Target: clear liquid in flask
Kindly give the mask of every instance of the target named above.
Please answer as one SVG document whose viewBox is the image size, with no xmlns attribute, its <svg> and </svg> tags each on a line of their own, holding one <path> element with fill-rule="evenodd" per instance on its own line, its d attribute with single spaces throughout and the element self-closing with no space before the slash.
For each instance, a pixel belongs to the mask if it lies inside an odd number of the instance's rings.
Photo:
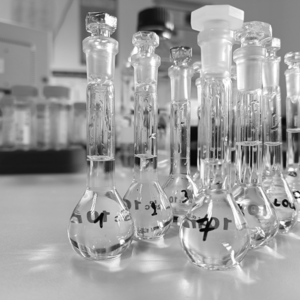
<svg viewBox="0 0 300 300">
<path fill-rule="evenodd" d="M 134 179 L 123 199 L 129 209 L 134 221 L 135 232 L 135 236 L 140 239 L 154 239 L 161 238 L 166 233 L 170 226 L 173 219 L 173 215 L 169 200 L 158 182 L 153 177 L 154 169 L 157 163 L 157 158 L 158 157 L 144 154 L 135 155 L 135 165 L 140 169 L 139 180 Z"/>
<path fill-rule="evenodd" d="M 297 219 L 298 206 L 295 200 L 294 196 L 289 187 L 281 172 L 281 168 L 278 170 L 274 170 L 271 175 L 266 177 L 263 181 L 263 186 L 269 199 L 275 208 L 279 224 L 279 233 L 288 233 L 293 227 L 296 223 Z M 268 160 L 272 162 L 275 167 L 276 165 L 276 159 L 283 152 L 281 151 L 282 143 L 280 142 L 268 142 L 264 144 L 265 154 Z"/>
<path fill-rule="evenodd" d="M 208 190 L 200 197 L 195 206 L 191 209 L 183 220 L 180 227 L 180 238 L 183 249 L 192 262 L 197 265 L 206 269 L 213 270 L 225 270 L 237 266 L 243 259 L 250 247 L 250 239 L 247 225 L 242 215 L 231 194 L 227 193 L 225 190 Z"/>
<path fill-rule="evenodd" d="M 75 208 L 70 219 L 68 234 L 69 240 L 74 251 L 85 258 L 91 260 L 100 260 L 117 258 L 130 246 L 133 235 L 133 222 L 130 215 L 121 198 L 114 187 L 96 186 L 93 181 L 105 182 L 113 176 L 115 160 L 108 157 L 93 157 L 90 161 L 91 167 L 98 175 L 94 178 L 90 178 L 90 185 Z"/>
<path fill-rule="evenodd" d="M 234 186 L 233 193 L 234 198 L 241 210 L 246 220 L 250 230 L 251 244 L 251 248 L 256 248 L 265 244 L 273 238 L 277 234 L 279 225 L 275 209 L 273 205 L 268 198 L 263 188 L 259 183 L 259 170 L 255 168 L 261 156 L 262 146 L 262 142 L 258 141 L 251 142 L 237 142 L 238 153 L 237 154 L 237 163 L 242 166 L 242 170 L 238 170 L 238 172 L 243 172 L 243 174 L 239 174 L 244 183 Z"/>
<path fill-rule="evenodd" d="M 171 105 L 171 121 L 174 127 L 171 133 L 171 159 L 170 174 L 167 180 L 163 186 L 163 189 L 167 196 L 171 204 L 174 216 L 178 217 L 180 216 L 184 216 L 193 205 L 195 203 L 195 199 L 198 195 L 198 189 L 196 185 L 193 181 L 190 175 L 190 131 L 189 124 L 190 104 L 186 99 L 181 101 L 174 101 Z"/>
</svg>

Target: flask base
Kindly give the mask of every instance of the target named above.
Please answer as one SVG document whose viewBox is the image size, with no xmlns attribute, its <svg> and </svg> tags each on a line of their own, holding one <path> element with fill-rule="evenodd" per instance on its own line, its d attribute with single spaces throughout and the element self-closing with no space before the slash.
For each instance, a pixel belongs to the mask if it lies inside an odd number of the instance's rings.
<svg viewBox="0 0 300 300">
<path fill-rule="evenodd" d="M 74 240 L 70 238 L 69 240 L 74 251 L 82 257 L 88 260 L 94 261 L 111 260 L 119 258 L 123 252 L 127 249 L 131 242 L 131 238 L 129 238 L 122 246 L 120 243 L 115 245 L 112 245 L 109 249 L 105 248 L 92 248 L 79 244 Z M 116 254 L 113 253 L 116 252 Z"/>
<path fill-rule="evenodd" d="M 263 246 L 271 240 L 277 234 L 279 225 L 277 217 L 274 206 L 270 201 L 263 189 L 260 185 L 250 185 L 240 184 L 242 185 L 235 186 L 233 190 L 233 194 L 234 198 L 246 220 L 250 231 L 251 248 L 257 248 Z"/>
</svg>

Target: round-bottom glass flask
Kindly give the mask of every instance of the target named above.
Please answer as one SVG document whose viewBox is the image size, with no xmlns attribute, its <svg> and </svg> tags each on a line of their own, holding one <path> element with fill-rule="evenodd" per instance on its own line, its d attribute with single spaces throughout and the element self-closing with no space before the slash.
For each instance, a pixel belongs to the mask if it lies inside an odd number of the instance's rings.
<svg viewBox="0 0 300 300">
<path fill-rule="evenodd" d="M 209 270 L 225 270 L 236 266 L 242 261 L 250 246 L 250 241 L 248 228 L 240 210 L 230 194 L 221 190 L 208 190 L 197 202 L 197 204 L 191 209 L 183 220 L 180 227 L 180 238 L 183 249 L 192 262 L 198 266 L 202 267 Z"/>
</svg>

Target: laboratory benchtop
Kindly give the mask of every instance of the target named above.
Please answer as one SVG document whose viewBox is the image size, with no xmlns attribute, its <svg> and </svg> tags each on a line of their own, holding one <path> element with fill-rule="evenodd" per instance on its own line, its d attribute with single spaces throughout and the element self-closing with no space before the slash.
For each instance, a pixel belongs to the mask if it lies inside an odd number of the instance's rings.
<svg viewBox="0 0 300 300">
<path fill-rule="evenodd" d="M 87 261 L 79 256 L 72 250 L 67 237 L 67 229 L 70 215 L 85 189 L 86 174 L 65 174 L 61 175 L 28 175 L 0 176 L 0 299 L 7 300 L 14 299 L 30 300 L 77 299 L 96 299 L 107 300 L 122 299 L 135 300 L 186 299 L 209 300 L 213 299 L 228 300 L 268 299 L 277 300 L 300 300 L 300 228 L 299 224 L 289 235 L 278 235 L 270 245 L 248 253 L 240 267 L 226 271 L 208 271 L 191 264 L 181 249 L 178 234 L 178 227 L 173 225 L 164 238 L 155 242 L 133 241 L 129 249 L 118 259 L 100 262 Z M 117 186 L 121 195 L 126 191 L 128 180 L 121 180 Z"/>
</svg>

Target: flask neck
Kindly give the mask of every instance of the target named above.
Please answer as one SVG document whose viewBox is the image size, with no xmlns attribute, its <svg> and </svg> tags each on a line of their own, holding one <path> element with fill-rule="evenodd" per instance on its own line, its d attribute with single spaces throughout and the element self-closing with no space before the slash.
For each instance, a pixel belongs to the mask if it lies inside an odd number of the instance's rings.
<svg viewBox="0 0 300 300">
<path fill-rule="evenodd" d="M 180 65 L 174 65 L 169 68 L 169 73 L 171 88 L 171 100 L 172 102 L 177 101 L 188 100 L 190 99 L 191 85 L 191 79 L 193 75 L 193 71 L 192 67 L 191 67 L 186 64 L 182 64 Z"/>
<path fill-rule="evenodd" d="M 170 140 L 171 145 L 170 162 L 171 160 L 170 174 L 183 174 L 190 175 L 190 101 L 186 99 L 185 100 L 177 101 L 172 102 L 171 107 L 171 117 L 170 121 L 171 125 Z"/>
<path fill-rule="evenodd" d="M 200 169 L 201 179 L 204 187 L 209 189 L 220 188 L 225 188 L 228 184 L 227 176 L 229 176 L 227 168 L 227 164 L 229 159 L 229 144 L 228 140 L 229 136 L 229 127 L 231 128 L 232 119 L 229 118 L 229 110 L 231 91 L 231 81 L 229 77 L 223 78 L 215 78 L 204 76 L 202 76 L 200 81 L 197 82 L 200 87 L 198 85 L 199 115 L 199 124 L 198 128 L 202 128 L 202 135 L 198 145 L 200 162 Z"/>
<path fill-rule="evenodd" d="M 134 132 L 135 170 L 136 175 L 142 180 L 156 176 L 157 154 L 157 72 L 160 62 L 160 58 L 155 54 L 148 56 L 144 56 L 139 53 L 133 55 L 131 61 L 134 68 L 135 90 L 135 101 Z M 141 175 L 137 175 L 138 172 Z"/>
<path fill-rule="evenodd" d="M 171 86 L 171 117 L 170 121 L 171 125 L 170 139 L 171 147 L 171 154 L 170 158 L 171 162 L 170 174 L 190 174 L 190 103 L 191 83 L 191 79 L 193 75 L 193 68 L 184 62 L 177 65 L 171 66 L 169 69 L 169 74 Z"/>
<path fill-rule="evenodd" d="M 114 188 L 114 175 L 115 165 L 115 161 L 114 159 L 112 160 L 103 160 L 101 161 L 89 160 L 89 168 L 87 176 L 87 182 L 88 188 L 89 188 L 94 191 L 101 195 L 107 193 L 108 190 Z"/>
<path fill-rule="evenodd" d="M 139 155 L 135 155 L 134 170 L 134 179 L 140 182 L 149 182 L 157 181 L 157 156 L 153 156 Z"/>
</svg>

